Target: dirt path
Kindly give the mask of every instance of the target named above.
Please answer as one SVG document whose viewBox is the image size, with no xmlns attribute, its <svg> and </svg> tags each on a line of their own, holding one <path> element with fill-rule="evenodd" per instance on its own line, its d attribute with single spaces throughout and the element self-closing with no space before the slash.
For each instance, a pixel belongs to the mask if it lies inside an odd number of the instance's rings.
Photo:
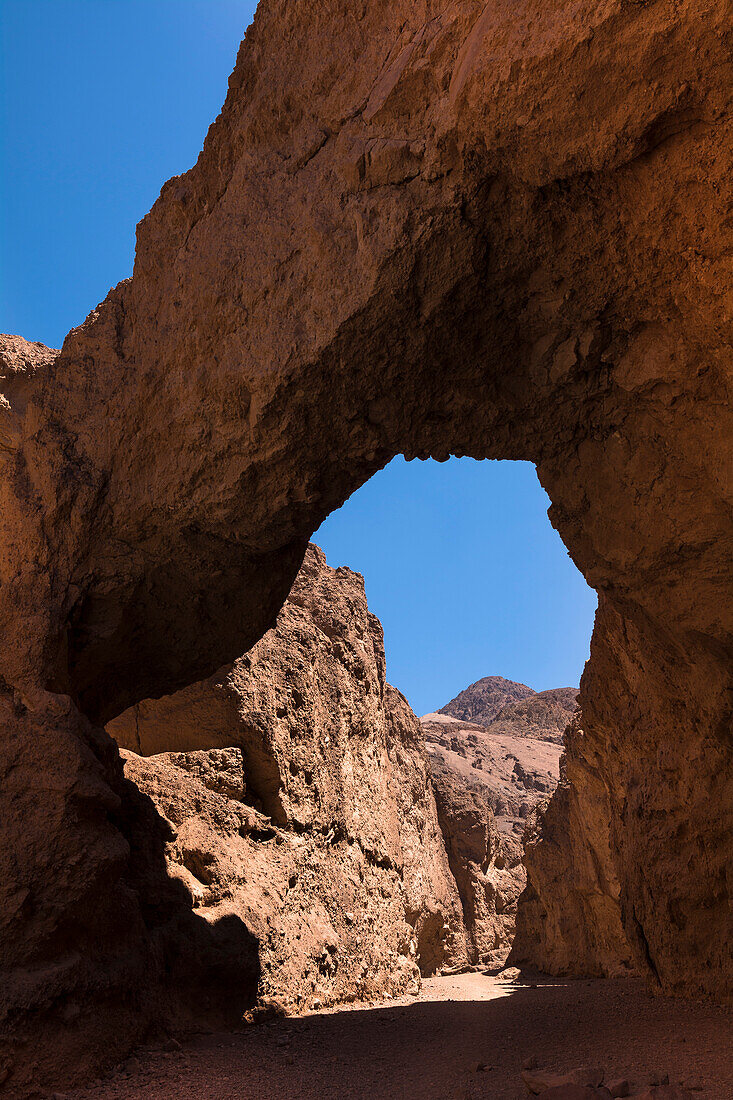
<svg viewBox="0 0 733 1100">
<path fill-rule="evenodd" d="M 96 1087 L 66 1094 L 70 1100 L 364 1100 L 517 1100 L 527 1097 L 518 1074 L 532 1057 L 540 1067 L 565 1071 L 582 1064 L 604 1065 L 608 1078 L 625 1076 L 642 1083 L 648 1074 L 669 1075 L 670 1082 L 701 1088 L 701 1100 L 733 1100 L 733 1012 L 729 1009 L 652 997 L 639 983 L 628 981 L 580 981 L 532 986 L 508 984 L 476 973 L 426 980 L 421 996 L 374 1006 L 359 1005 L 260 1025 L 237 1032 L 195 1036 L 174 1053 L 157 1050 L 139 1052 L 123 1071 Z"/>
</svg>

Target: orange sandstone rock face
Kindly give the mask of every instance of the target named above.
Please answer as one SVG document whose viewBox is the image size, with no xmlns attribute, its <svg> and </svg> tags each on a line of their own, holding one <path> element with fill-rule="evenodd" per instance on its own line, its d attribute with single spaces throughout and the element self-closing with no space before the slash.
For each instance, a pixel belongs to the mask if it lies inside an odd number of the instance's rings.
<svg viewBox="0 0 733 1100">
<path fill-rule="evenodd" d="M 6 734 L 2 873 L 37 915 L 32 925 L 3 925 L 2 958 L 22 957 L 29 972 L 55 967 L 57 999 L 27 991 L 6 1003 L 19 1037 L 29 1021 L 55 1035 L 59 1002 L 70 997 L 61 959 L 85 958 L 89 935 L 74 917 L 84 867 L 97 904 L 94 961 L 101 982 L 78 985 L 84 1005 L 103 1004 L 105 982 L 127 981 L 115 960 L 140 955 L 140 898 L 125 883 L 125 793 L 116 819 L 108 792 L 118 783 L 113 754 L 66 702 L 39 703 L 39 692 L 69 697 L 91 722 L 105 722 L 139 701 L 185 688 L 245 652 L 271 627 L 299 567 L 308 538 L 326 515 L 395 454 L 529 459 L 552 499 L 551 518 L 599 600 L 591 660 L 581 684 L 584 744 L 608 799 L 610 850 L 623 924 L 637 964 L 669 990 L 728 995 L 733 981 L 730 865 L 733 825 L 730 671 L 732 236 L 732 32 L 727 2 L 592 0 L 482 4 L 475 0 L 298 3 L 263 0 L 239 54 L 226 101 L 194 169 L 170 181 L 139 229 L 135 269 L 66 341 L 58 355 L 6 337 L 0 368 L 0 671 Z M 86 757 L 101 783 L 82 808 Z M 56 720 L 69 751 L 44 751 Z M 124 892 L 132 913 L 120 932 L 118 891 Z M 42 870 L 53 862 L 62 881 L 56 894 Z M 111 1031 L 122 1046 L 133 1034 L 118 1022 Z M 10 1052 L 16 1066 L 29 1056 L 20 1045 Z"/>
<path fill-rule="evenodd" d="M 214 926 L 224 920 L 245 925 L 254 940 L 259 977 L 246 993 L 275 999 L 290 1011 L 352 999 L 365 999 L 419 987 L 420 974 L 465 962 L 464 930 L 458 896 L 440 834 L 419 723 L 400 693 L 386 683 L 382 625 L 368 610 L 361 577 L 345 568 L 329 569 L 322 551 L 312 545 L 277 623 L 249 653 L 211 679 L 157 701 L 147 701 L 109 724 L 108 729 L 125 750 L 125 772 L 173 828 L 165 850 L 168 873 L 185 887 L 196 915 Z"/>
</svg>

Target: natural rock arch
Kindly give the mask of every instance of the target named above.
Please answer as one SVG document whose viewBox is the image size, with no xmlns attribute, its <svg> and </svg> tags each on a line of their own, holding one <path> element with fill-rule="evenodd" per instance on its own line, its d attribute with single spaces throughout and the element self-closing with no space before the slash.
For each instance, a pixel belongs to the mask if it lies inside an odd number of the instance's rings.
<svg viewBox="0 0 733 1100">
<path fill-rule="evenodd" d="M 730 500 L 731 238 L 731 29 L 726 2 L 526 1 L 518 5 L 460 0 L 401 5 L 340 0 L 302 5 L 263 0 L 240 51 L 227 99 L 194 169 L 168 182 L 139 229 L 135 270 L 54 353 L 12 337 L 4 343 L 0 421 L 0 508 L 3 518 L 0 606 L 7 852 L 3 962 L 30 968 L 75 943 L 91 942 L 102 970 L 105 943 L 130 943 L 121 985 L 134 980 L 145 931 L 129 888 L 121 927 L 116 890 L 126 873 L 111 749 L 63 696 L 95 722 L 201 677 L 246 649 L 270 625 L 319 521 L 395 454 L 530 459 L 553 502 L 551 518 L 600 601 L 590 660 L 581 688 L 584 722 L 578 753 L 607 793 L 609 868 L 596 852 L 595 876 L 618 880 L 625 925 L 640 960 L 669 989 L 730 992 L 732 787 L 730 723 Z M 22 977 L 6 985 L 11 1011 L 46 1013 Z M 93 967 L 76 983 L 86 1004 L 97 996 Z M 36 777 L 42 769 L 55 794 L 39 808 Z M 92 899 L 96 918 L 68 930 Z"/>
</svg>

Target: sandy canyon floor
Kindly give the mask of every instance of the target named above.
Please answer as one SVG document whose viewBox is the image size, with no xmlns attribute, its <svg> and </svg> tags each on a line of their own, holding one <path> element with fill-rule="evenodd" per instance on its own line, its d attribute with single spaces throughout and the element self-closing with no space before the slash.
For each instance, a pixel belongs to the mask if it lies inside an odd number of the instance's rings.
<svg viewBox="0 0 733 1100">
<path fill-rule="evenodd" d="M 513 984 L 478 973 L 426 980 L 419 996 L 373 1005 L 359 1005 L 266 1023 L 234 1033 L 200 1034 L 188 1040 L 180 1050 L 148 1049 L 139 1052 L 111 1077 L 93 1087 L 64 1094 L 65 1100 L 290 1100 L 518 1100 L 527 1096 L 519 1072 L 528 1063 L 562 1072 L 588 1063 L 606 1067 L 607 1079 L 623 1077 L 643 1085 L 650 1077 L 668 1075 L 671 1083 L 682 1082 L 705 1100 L 733 1100 L 733 1010 L 708 1005 L 653 997 L 636 981 L 584 981 Z"/>
</svg>

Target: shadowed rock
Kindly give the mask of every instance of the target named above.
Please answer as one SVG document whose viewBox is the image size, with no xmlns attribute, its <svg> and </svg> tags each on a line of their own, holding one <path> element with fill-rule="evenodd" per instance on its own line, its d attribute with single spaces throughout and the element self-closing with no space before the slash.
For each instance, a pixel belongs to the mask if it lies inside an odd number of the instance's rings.
<svg viewBox="0 0 733 1100">
<path fill-rule="evenodd" d="M 261 996 L 272 997 L 290 1011 L 418 989 L 421 975 L 466 962 L 465 937 L 459 901 L 440 834 L 420 726 L 405 699 L 386 682 L 382 624 L 368 609 L 362 577 L 346 568 L 330 569 L 321 550 L 312 545 L 274 628 L 246 655 L 211 678 L 160 700 L 147 700 L 108 724 L 108 730 L 125 750 L 125 775 L 147 794 L 173 829 L 165 850 L 168 875 L 186 887 L 194 913 L 213 924 L 236 916 L 258 937 Z"/>
</svg>

